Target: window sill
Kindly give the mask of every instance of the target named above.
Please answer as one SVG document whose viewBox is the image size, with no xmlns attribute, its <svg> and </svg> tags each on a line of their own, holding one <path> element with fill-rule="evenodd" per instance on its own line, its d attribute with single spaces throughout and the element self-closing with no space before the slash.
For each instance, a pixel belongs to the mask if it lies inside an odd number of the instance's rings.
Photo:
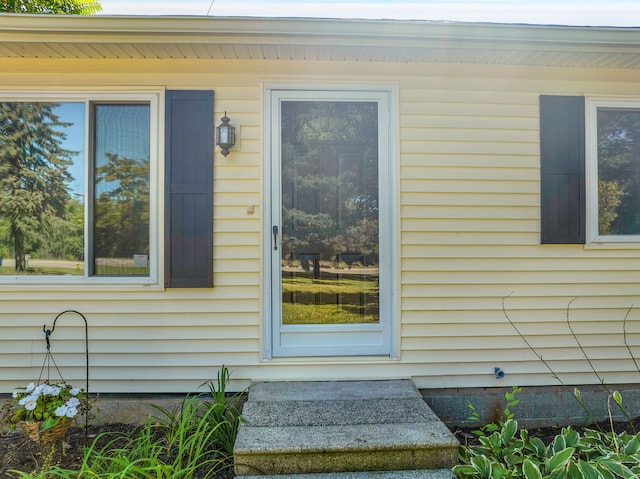
<svg viewBox="0 0 640 479">
<path fill-rule="evenodd" d="M 98 279 L 90 278 L 81 278 L 75 277 L 71 278 L 49 277 L 2 276 L 0 279 L 0 293 L 11 291 L 23 291 L 27 290 L 31 292 L 38 291 L 125 291 L 163 291 L 164 287 L 157 281 L 146 278 L 127 279 L 119 278 L 102 278 Z"/>
</svg>

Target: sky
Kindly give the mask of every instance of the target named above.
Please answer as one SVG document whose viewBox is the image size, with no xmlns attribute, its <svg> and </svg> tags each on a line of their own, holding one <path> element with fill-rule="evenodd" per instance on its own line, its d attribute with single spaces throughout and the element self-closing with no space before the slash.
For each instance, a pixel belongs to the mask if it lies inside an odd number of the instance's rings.
<svg viewBox="0 0 640 479">
<path fill-rule="evenodd" d="M 190 15 L 233 16 L 302 17 L 419 20 L 567 25 L 612 26 L 640 26 L 640 0 L 342 0 L 124 0 L 99 0 L 103 7 L 102 15 Z"/>
</svg>

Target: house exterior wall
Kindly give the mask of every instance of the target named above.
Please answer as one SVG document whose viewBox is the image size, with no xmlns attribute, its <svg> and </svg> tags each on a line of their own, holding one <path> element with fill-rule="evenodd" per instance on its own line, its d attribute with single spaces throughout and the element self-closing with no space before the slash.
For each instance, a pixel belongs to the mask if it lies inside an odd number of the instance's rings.
<svg viewBox="0 0 640 479">
<path fill-rule="evenodd" d="M 112 60 L 0 60 L 0 90 L 161 89 L 215 89 L 215 121 L 226 111 L 240 130 L 239 146 L 227 159 L 216 153 L 214 164 L 214 289 L 165 289 L 150 287 L 45 286 L 0 285 L 0 392 L 7 392 L 37 378 L 46 352 L 42 324 L 50 326 L 57 313 L 67 309 L 79 310 L 88 318 L 92 392 L 153 393 L 194 391 L 224 364 L 232 371 L 232 389 L 241 390 L 252 380 L 413 378 L 420 388 L 446 388 L 557 384 L 547 368 L 529 349 L 505 317 L 502 304 L 523 335 L 567 385 L 599 383 L 567 325 L 567 307 L 571 300 L 570 324 L 596 369 L 607 383 L 635 383 L 640 375 L 625 344 L 623 326 L 630 349 L 640 355 L 640 312 L 632 310 L 623 324 L 628 308 L 638 303 L 640 248 L 587 248 L 583 245 L 540 245 L 539 95 L 640 96 L 640 71 L 568 69 L 446 64 L 416 64 L 276 61 Z M 263 202 L 262 99 L 264 82 L 397 85 L 398 97 L 398 206 L 396 227 L 398 231 L 398 358 L 318 358 L 262 360 L 263 294 L 262 274 Z M 52 352 L 65 379 L 75 383 L 84 380 L 84 328 L 74 317 L 59 322 L 52 339 Z M 495 378 L 495 366 L 505 372 L 504 378 Z"/>
</svg>

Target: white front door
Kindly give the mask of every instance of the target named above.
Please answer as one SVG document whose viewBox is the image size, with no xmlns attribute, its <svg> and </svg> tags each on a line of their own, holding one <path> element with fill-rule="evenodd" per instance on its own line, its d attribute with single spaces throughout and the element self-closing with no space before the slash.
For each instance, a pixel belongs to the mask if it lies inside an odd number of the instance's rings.
<svg viewBox="0 0 640 479">
<path fill-rule="evenodd" d="M 266 92 L 267 127 L 265 132 L 268 148 L 266 171 L 269 208 L 266 221 L 267 287 L 265 357 L 302 356 L 392 355 L 392 292 L 394 288 L 392 252 L 393 226 L 390 215 L 392 184 L 390 133 L 390 91 L 301 90 L 269 88 Z"/>
</svg>

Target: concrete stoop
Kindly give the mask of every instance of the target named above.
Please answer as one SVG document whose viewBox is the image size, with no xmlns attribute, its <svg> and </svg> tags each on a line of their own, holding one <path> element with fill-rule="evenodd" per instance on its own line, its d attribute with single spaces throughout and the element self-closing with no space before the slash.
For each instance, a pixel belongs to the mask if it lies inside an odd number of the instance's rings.
<svg viewBox="0 0 640 479">
<path fill-rule="evenodd" d="M 447 469 L 431 470 L 392 471 L 375 471 L 353 472 L 321 473 L 300 474 L 278 475 L 267 475 L 237 476 L 243 479 L 371 479 L 453 479 L 452 469 L 448 468 Z"/>
<path fill-rule="evenodd" d="M 380 479 L 442 479 L 451 477 L 451 469 L 457 460 L 458 441 L 426 404 L 412 381 L 406 380 L 382 381 L 274 382 L 255 383 L 251 385 L 248 399 L 243 409 L 244 420 L 238 433 L 234 450 L 236 475 L 245 478 L 268 475 L 274 479 L 359 479 L 369 477 Z"/>
</svg>

